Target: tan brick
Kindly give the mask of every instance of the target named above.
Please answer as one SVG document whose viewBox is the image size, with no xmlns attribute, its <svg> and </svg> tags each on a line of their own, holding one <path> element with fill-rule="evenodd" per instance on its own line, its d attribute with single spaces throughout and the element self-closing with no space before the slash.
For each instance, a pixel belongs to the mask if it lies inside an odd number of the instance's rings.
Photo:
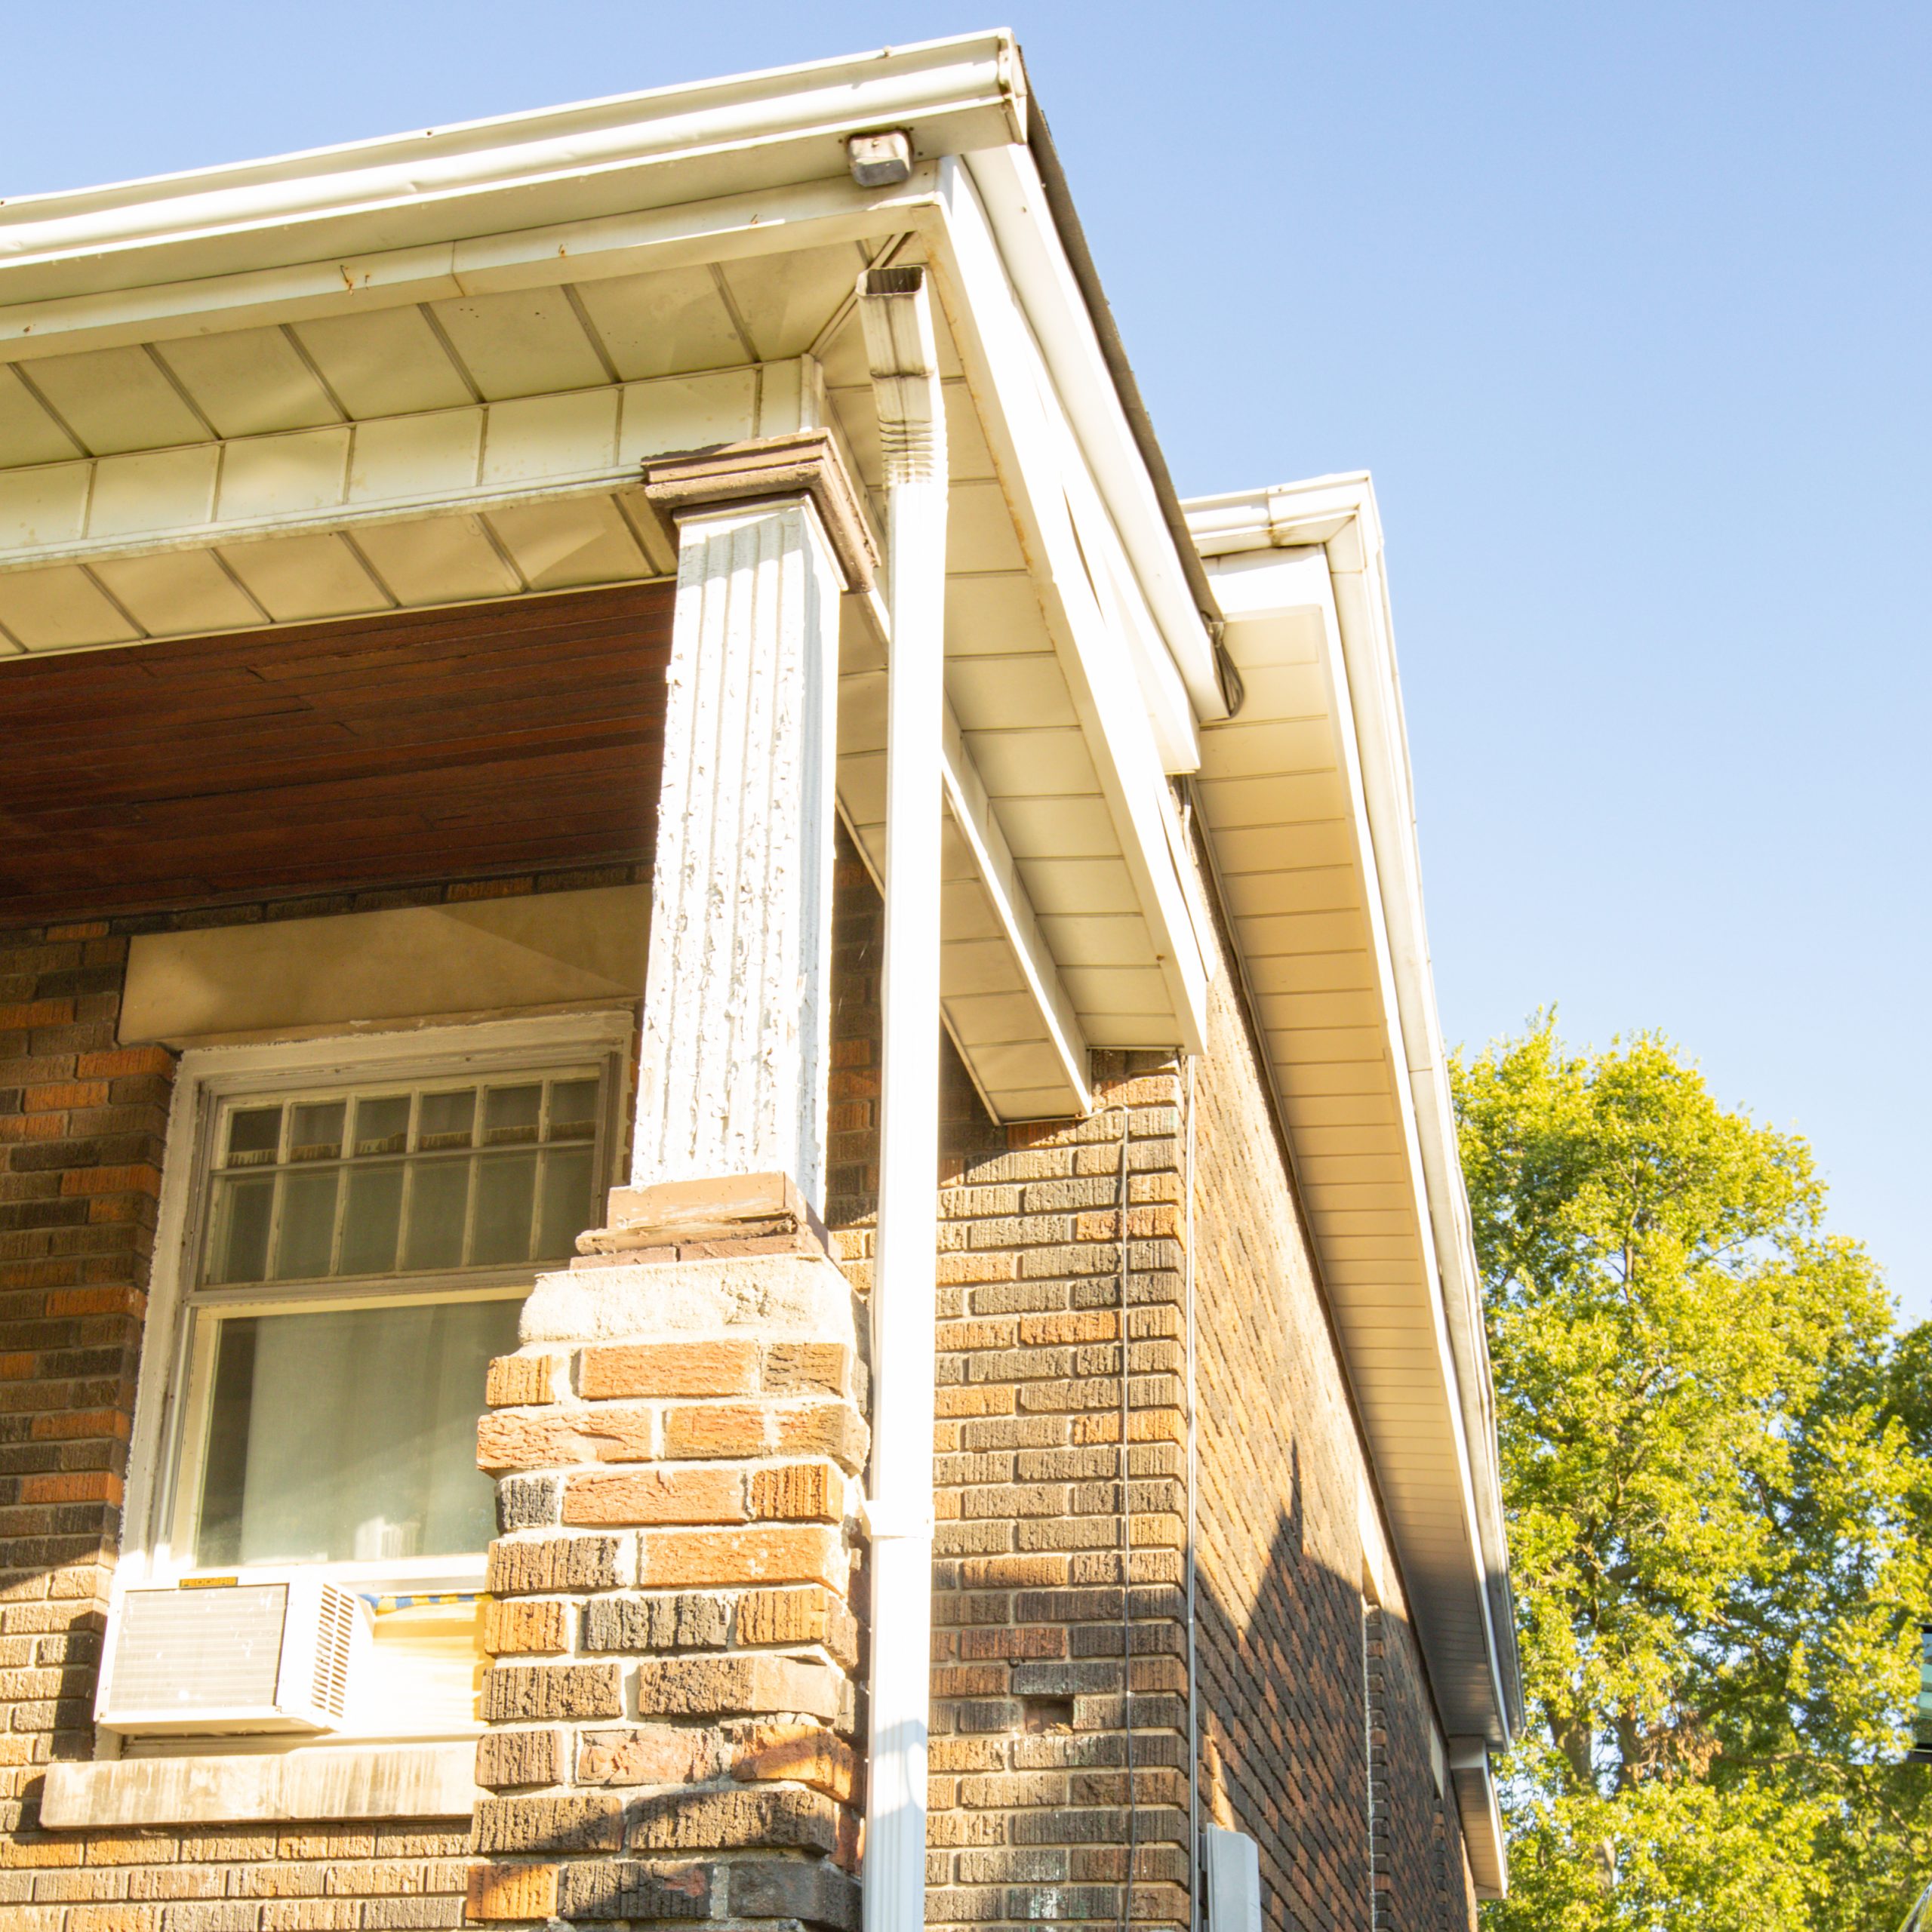
<svg viewBox="0 0 1932 1932">
<path fill-rule="evenodd" d="M 806 1342 L 787 1342 L 768 1344 L 764 1351 L 763 1385 L 769 1392 L 849 1393 L 851 1388 L 854 1361 L 852 1349 L 844 1345 Z"/>
<path fill-rule="evenodd" d="M 611 1406 L 589 1411 L 487 1413 L 478 1421 L 477 1463 L 480 1468 L 493 1472 L 554 1467 L 590 1462 L 645 1460 L 654 1454 L 654 1417 L 649 1408 Z"/>
<path fill-rule="evenodd" d="M 721 1403 L 681 1405 L 666 1409 L 663 1418 L 663 1453 L 669 1458 L 697 1460 L 710 1457 L 754 1457 L 765 1453 L 773 1443 L 774 1411 L 763 1404 Z"/>
<path fill-rule="evenodd" d="M 555 1399 L 555 1376 L 559 1358 L 548 1355 L 511 1355 L 492 1359 L 486 1377 L 485 1400 L 492 1406 L 546 1404 Z"/>
<path fill-rule="evenodd" d="M 662 1466 L 633 1472 L 587 1474 L 571 1477 L 565 1486 L 562 1519 L 568 1524 L 586 1526 L 729 1524 L 746 1521 L 745 1481 L 737 1469 L 702 1466 Z"/>
<path fill-rule="evenodd" d="M 515 1865 L 475 1864 L 469 1869 L 465 1911 L 471 1922 L 547 1918 L 555 1910 L 558 1895 L 558 1868 L 553 1864 Z"/>
<path fill-rule="evenodd" d="M 560 1601 L 493 1601 L 486 1608 L 484 1648 L 492 1655 L 559 1653 L 571 1648 L 572 1615 L 570 1607 Z"/>
<path fill-rule="evenodd" d="M 643 1587 L 727 1586 L 735 1583 L 820 1583 L 839 1590 L 844 1584 L 849 1564 L 839 1532 L 829 1527 L 757 1525 L 734 1530 L 665 1530 L 645 1535 L 639 1560 L 639 1583 Z"/>
<path fill-rule="evenodd" d="M 793 1463 L 753 1471 L 750 1486 L 750 1514 L 756 1520 L 837 1521 L 842 1516 L 844 1484 L 828 1461 Z"/>
<path fill-rule="evenodd" d="M 716 1340 L 601 1346 L 585 1349 L 580 1372 L 580 1392 L 587 1400 L 629 1396 L 721 1396 L 752 1393 L 757 1385 L 759 1349 L 751 1341 Z"/>
</svg>

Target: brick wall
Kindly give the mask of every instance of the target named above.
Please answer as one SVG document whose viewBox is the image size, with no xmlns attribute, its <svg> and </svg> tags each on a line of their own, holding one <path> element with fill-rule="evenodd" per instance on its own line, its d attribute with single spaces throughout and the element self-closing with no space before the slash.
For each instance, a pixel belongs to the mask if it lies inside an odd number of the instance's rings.
<svg viewBox="0 0 1932 1932">
<path fill-rule="evenodd" d="M 1102 1057 L 1094 1117 L 1075 1125 L 1004 1129 L 991 1121 L 951 1048 L 945 1047 L 931 1866 L 935 1919 L 958 1926 L 1119 1920 L 1131 1838 L 1137 1923 L 1186 1924 L 1185 1178 L 1189 1084 L 1170 1062 Z M 466 1835 L 438 1824 L 45 1835 L 32 1829 L 35 1766 L 90 1752 L 94 1649 L 113 1553 L 168 1085 L 168 1056 L 113 1045 L 114 1011 L 128 931 L 156 921 L 20 934 L 0 947 L 0 1785 L 20 1826 L 0 1844 L 0 1901 L 48 1932 L 179 1932 L 453 1924 L 460 1915 Z M 1196 1531 L 1202 1814 L 1259 1839 L 1272 1927 L 1367 1926 L 1369 1734 L 1381 1754 L 1383 1925 L 1463 1932 L 1474 1917 L 1455 1818 L 1430 1777 L 1426 1687 L 1395 1579 L 1364 1657 L 1359 1443 L 1264 1092 L 1225 975 L 1193 1090 L 1200 1438 Z M 868 1286 L 877 1175 L 878 900 L 855 855 L 841 843 L 837 904 L 829 1221 L 848 1278 Z M 844 1707 L 808 1740 L 764 1738 L 758 1727 L 796 1713 L 743 1710 L 708 1729 L 737 1740 L 713 1786 L 814 1792 L 832 1805 L 824 1866 L 850 1865 L 849 1823 L 860 1795 L 843 1741 L 863 1729 L 863 1708 Z M 820 1629 L 763 1622 L 759 1586 L 663 1597 L 683 1669 L 741 1651 L 830 1665 L 862 1685 L 863 1633 L 827 1592 Z M 644 1712 L 627 1687 L 620 1717 L 579 1714 L 585 1792 L 630 1789 Z M 493 1635 L 509 1670 L 574 1667 L 577 1632 L 562 1652 L 507 1587 Z M 1120 1155 L 1128 1152 L 1128 1587 L 1121 1580 Z M 210 924 L 374 908 L 367 895 L 172 915 L 167 924 Z M 620 881 L 489 881 L 380 897 L 383 904 Z M 796 1917 L 787 1870 L 765 1887 L 746 1860 L 743 1898 Z M 833 1924 L 852 1909 L 828 1876 L 801 1910 Z M 638 1894 L 628 1903 L 662 1916 L 690 1915 L 694 1897 Z M 1132 1787 L 1122 1703 L 1123 1609 L 1131 1653 Z M 635 1644 L 615 1638 L 603 1661 L 635 1675 Z M 506 1709 L 509 1733 L 553 1734 L 549 1722 Z M 705 1618 L 722 1602 L 725 1624 L 707 1648 Z M 850 1579 L 851 1609 L 863 1616 L 863 1572 Z"/>
<path fill-rule="evenodd" d="M 127 938 L 94 923 L 48 927 L 0 937 L 0 1827 L 19 1824 L 42 1767 L 54 1758 L 91 1756 L 93 1681 L 119 1521 L 173 1060 L 159 1048 L 120 1049 L 114 1036 Z"/>
<path fill-rule="evenodd" d="M 0 1921 L 47 1932 L 283 1932 L 300 1927 L 441 1927 L 460 1922 L 468 1829 L 449 1820 L 103 1833 L 38 1831 L 39 1777 L 48 1762 L 93 1757 L 92 1709 L 106 1599 L 115 1560 L 174 1059 L 161 1048 L 118 1046 L 115 1033 L 129 938 L 136 934 L 631 883 L 640 869 L 608 868 L 589 872 L 478 879 L 48 925 L 0 934 Z"/>
<path fill-rule="evenodd" d="M 1395 1573 L 1372 1632 L 1364 1628 L 1362 1518 L 1366 1469 L 1346 1381 L 1244 1015 L 1225 973 L 1213 993 L 1208 1047 L 1195 1076 L 1195 1261 L 1199 1489 L 1197 1500 L 1198 1644 L 1204 1806 L 1211 1821 L 1249 1832 L 1259 1841 L 1266 1917 L 1274 1932 L 1355 1932 L 1372 1922 L 1369 1735 L 1378 1736 L 1380 1791 L 1388 1808 L 1374 1875 L 1385 1881 L 1374 1924 L 1403 1932 L 1464 1932 L 1475 1921 L 1454 1814 L 1435 1794 L 1422 1668 Z M 1372 1727 L 1367 1696 L 1373 1675 L 1382 1706 Z"/>
</svg>

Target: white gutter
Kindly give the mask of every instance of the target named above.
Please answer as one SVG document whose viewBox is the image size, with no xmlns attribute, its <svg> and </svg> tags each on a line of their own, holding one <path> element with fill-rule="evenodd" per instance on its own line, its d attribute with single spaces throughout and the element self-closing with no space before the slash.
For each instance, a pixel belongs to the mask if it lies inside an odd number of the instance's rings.
<svg viewBox="0 0 1932 1932">
<path fill-rule="evenodd" d="M 846 176 L 845 139 L 855 131 L 909 128 L 915 161 L 1025 139 L 1024 82 L 1012 35 L 998 30 L 343 145 L 238 165 L 0 202 L 0 305 L 420 245 L 797 181 Z"/>
<path fill-rule="evenodd" d="M 879 420 L 887 490 L 888 651 L 880 1178 L 872 1313 L 873 1332 L 872 1481 L 868 1515 L 872 1572 L 872 1668 L 863 1896 L 865 1932 L 921 1932 L 924 1921 L 935 1388 L 941 862 L 946 462 L 944 408 L 924 268 L 872 269 L 860 278 L 858 300 Z"/>
</svg>

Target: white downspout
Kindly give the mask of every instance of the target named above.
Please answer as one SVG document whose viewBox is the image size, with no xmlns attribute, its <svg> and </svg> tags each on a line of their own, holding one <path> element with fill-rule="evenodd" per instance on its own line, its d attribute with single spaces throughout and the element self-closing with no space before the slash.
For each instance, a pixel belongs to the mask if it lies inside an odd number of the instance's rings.
<svg viewBox="0 0 1932 1932">
<path fill-rule="evenodd" d="M 872 1298 L 873 1432 L 869 1523 L 872 1572 L 870 1719 L 863 1897 L 864 1932 L 921 1932 L 924 1921 L 928 1739 L 931 1614 L 940 1003 L 940 931 L 946 462 L 943 395 L 924 266 L 870 269 L 859 278 L 858 300 L 879 420 L 887 488 L 888 593 L 890 611 L 879 1197 Z"/>
</svg>

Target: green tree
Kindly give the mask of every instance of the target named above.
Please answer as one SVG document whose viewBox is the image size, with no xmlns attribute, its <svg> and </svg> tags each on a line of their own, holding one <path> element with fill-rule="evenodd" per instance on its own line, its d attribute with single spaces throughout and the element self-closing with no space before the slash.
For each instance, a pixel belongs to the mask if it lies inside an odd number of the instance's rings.
<svg viewBox="0 0 1932 1932">
<path fill-rule="evenodd" d="M 1925 1533 L 1932 1518 L 1932 1334 L 1895 1336 L 1890 1301 L 1864 1251 L 1823 1227 L 1824 1193 L 1805 1143 L 1719 1106 L 1697 1072 L 1660 1038 L 1645 1035 L 1592 1056 L 1568 1052 L 1547 1017 L 1454 1068 L 1464 1164 L 1488 1307 L 1529 1721 L 1506 1770 L 1514 1895 L 1484 1909 L 1495 1932 L 1890 1932 L 1932 1871 L 1932 1771 L 1903 1764 L 1920 1614 L 1932 1606 Z"/>
</svg>

